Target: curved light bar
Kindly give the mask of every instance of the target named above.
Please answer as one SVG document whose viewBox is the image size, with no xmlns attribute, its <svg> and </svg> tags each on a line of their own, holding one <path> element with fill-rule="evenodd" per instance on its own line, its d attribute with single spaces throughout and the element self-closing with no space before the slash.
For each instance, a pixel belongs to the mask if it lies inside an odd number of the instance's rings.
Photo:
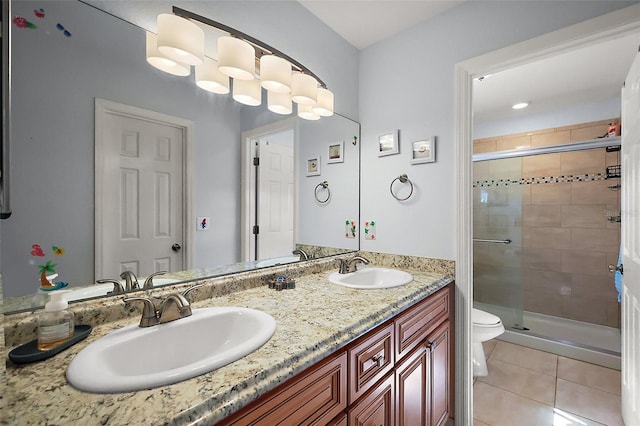
<svg viewBox="0 0 640 426">
<path fill-rule="evenodd" d="M 157 35 L 152 33 L 148 32 L 146 34 L 146 59 L 149 64 L 162 71 L 177 76 L 186 76 L 190 75 L 191 70 L 189 65 L 176 62 L 163 55 L 157 48 Z"/>
<path fill-rule="evenodd" d="M 158 35 L 157 43 L 159 51 L 168 58 L 180 63 L 192 65 L 198 65 L 203 63 L 204 59 L 204 42 L 205 38 L 204 31 L 194 23 L 184 18 L 171 14 L 160 14 L 157 19 Z"/>
<path fill-rule="evenodd" d="M 253 80 L 255 72 L 255 49 L 250 44 L 243 40 L 229 36 L 223 36 L 218 38 L 217 42 L 218 62 L 218 67 L 219 71 L 237 80 Z"/>
</svg>

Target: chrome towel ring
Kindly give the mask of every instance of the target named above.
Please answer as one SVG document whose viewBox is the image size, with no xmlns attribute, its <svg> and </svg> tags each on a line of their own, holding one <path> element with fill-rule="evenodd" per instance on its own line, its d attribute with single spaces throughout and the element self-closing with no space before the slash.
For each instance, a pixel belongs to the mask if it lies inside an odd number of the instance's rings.
<svg viewBox="0 0 640 426">
<path fill-rule="evenodd" d="M 410 179 L 408 178 L 407 174 L 402 174 L 394 179 L 391 183 L 390 186 L 390 190 L 391 194 L 396 200 L 401 201 L 405 201 L 409 199 L 412 195 L 414 190 L 414 186 Z M 396 181 L 398 181 L 401 183 L 406 183 L 408 182 L 410 186 L 410 192 L 406 197 L 402 198 L 398 197 L 394 192 L 393 190 L 393 186 Z"/>
<path fill-rule="evenodd" d="M 324 181 L 315 186 L 314 195 L 315 198 L 319 203 L 324 204 L 328 202 L 331 196 L 331 192 L 329 188 L 329 185 L 327 181 Z M 326 190 L 326 198 L 322 199 L 320 199 L 318 195 L 318 191 L 321 187 L 322 188 Z"/>
</svg>

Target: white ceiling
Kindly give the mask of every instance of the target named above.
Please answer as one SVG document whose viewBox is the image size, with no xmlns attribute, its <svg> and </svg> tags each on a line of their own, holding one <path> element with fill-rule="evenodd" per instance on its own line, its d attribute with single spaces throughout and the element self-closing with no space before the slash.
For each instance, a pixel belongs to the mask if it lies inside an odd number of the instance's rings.
<svg viewBox="0 0 640 426">
<path fill-rule="evenodd" d="M 307 9 L 356 48 L 363 49 L 439 14 L 462 3 L 465 0 L 423 0 L 419 1 L 391 0 L 297 0 Z"/>
</svg>

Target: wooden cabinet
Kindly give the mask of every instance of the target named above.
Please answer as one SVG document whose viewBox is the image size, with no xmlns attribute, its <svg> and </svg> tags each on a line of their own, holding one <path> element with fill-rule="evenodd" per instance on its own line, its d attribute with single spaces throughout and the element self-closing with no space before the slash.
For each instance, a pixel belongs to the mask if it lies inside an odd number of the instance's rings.
<svg viewBox="0 0 640 426">
<path fill-rule="evenodd" d="M 262 397 L 238 413 L 222 421 L 220 425 L 263 425 L 267 426 L 280 425 L 326 425 L 347 407 L 347 358 L 345 352 L 339 352 L 315 365 Z"/>
<path fill-rule="evenodd" d="M 452 341 L 452 300 L 451 289 L 454 285 L 449 285 L 357 339 L 346 347 L 286 382 L 219 424 L 226 425 L 319 425 L 348 426 L 443 426 L 452 414 Z"/>
</svg>

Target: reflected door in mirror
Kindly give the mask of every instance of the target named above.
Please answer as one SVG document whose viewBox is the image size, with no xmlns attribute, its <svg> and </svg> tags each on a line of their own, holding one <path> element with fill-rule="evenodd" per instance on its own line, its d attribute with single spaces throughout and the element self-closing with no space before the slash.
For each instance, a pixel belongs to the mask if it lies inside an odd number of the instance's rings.
<svg viewBox="0 0 640 426">
<path fill-rule="evenodd" d="M 102 200 L 100 212 L 96 208 L 96 225 L 101 221 L 103 228 L 112 231 L 102 233 L 102 253 L 96 253 L 96 266 L 100 263 L 103 275 L 114 275 L 125 270 L 131 270 L 137 275 L 145 276 L 157 271 L 178 271 L 183 269 L 183 252 L 171 249 L 183 241 L 182 229 L 184 129 L 171 125 L 134 116 L 123 115 L 112 111 L 104 111 L 101 122 L 101 133 L 96 142 L 101 144 L 101 166 L 96 168 L 96 184 L 102 188 Z"/>
</svg>

